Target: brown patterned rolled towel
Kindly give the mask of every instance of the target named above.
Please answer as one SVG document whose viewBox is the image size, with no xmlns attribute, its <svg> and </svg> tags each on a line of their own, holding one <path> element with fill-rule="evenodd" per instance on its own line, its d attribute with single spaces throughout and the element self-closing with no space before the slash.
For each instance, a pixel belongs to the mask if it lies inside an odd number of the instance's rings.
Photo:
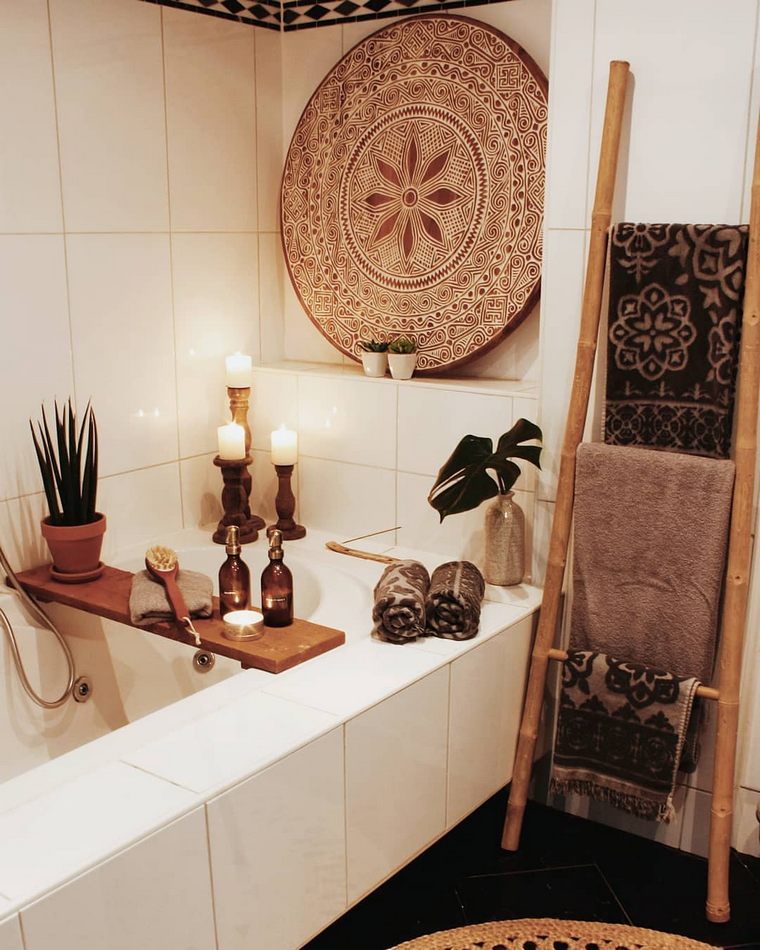
<svg viewBox="0 0 760 950">
<path fill-rule="evenodd" d="M 425 635 L 425 601 L 430 584 L 430 577 L 426 568 L 421 563 L 411 560 L 405 560 L 388 565 L 383 572 L 374 590 L 373 620 L 375 625 L 372 634 L 373 638 L 394 643 L 403 643 L 412 641 L 418 637 Z"/>
<path fill-rule="evenodd" d="M 451 561 L 438 566 L 433 573 L 426 605 L 428 635 L 457 640 L 465 640 L 474 637 L 478 633 L 481 607 L 485 589 L 485 582 L 479 569 L 470 561 Z"/>
</svg>

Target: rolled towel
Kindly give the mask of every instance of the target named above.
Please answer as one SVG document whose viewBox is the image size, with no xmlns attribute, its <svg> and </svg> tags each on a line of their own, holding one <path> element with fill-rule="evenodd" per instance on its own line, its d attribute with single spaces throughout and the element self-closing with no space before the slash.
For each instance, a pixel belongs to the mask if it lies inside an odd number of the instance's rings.
<svg viewBox="0 0 760 950">
<path fill-rule="evenodd" d="M 132 623 L 137 626 L 149 625 L 162 620 L 170 620 L 174 618 L 174 614 L 166 596 L 166 591 L 162 584 L 152 578 L 144 569 L 134 575 L 130 593 L 129 606 Z M 181 569 L 177 576 L 177 583 L 187 605 L 191 617 L 202 618 L 211 617 L 213 610 L 213 585 L 211 579 L 202 573 Z"/>
<path fill-rule="evenodd" d="M 426 568 L 421 563 L 411 560 L 404 560 L 389 565 L 383 572 L 374 590 L 373 620 L 375 624 L 372 634 L 374 638 L 395 643 L 404 643 L 425 635 L 425 601 L 430 583 L 430 577 Z"/>
<path fill-rule="evenodd" d="M 474 637 L 478 633 L 481 607 L 485 589 L 485 581 L 479 569 L 470 561 L 451 561 L 443 564 L 436 568 L 432 576 L 426 606 L 427 634 L 455 640 L 465 640 Z"/>
</svg>

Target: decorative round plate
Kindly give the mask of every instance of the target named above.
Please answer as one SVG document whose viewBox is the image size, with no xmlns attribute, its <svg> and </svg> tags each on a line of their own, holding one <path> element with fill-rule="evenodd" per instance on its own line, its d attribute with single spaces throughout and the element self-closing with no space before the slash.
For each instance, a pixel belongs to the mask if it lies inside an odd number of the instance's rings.
<svg viewBox="0 0 760 950">
<path fill-rule="evenodd" d="M 411 336 L 418 344 L 418 371 L 434 372 L 463 363 L 495 344 L 524 318 L 537 299 L 540 280 L 547 103 L 547 81 L 532 59 L 508 37 L 478 21 L 450 15 L 421 15 L 393 23 L 355 46 L 324 79 L 308 104 L 296 128 L 285 163 L 281 199 L 282 239 L 291 279 L 306 311 L 319 330 L 343 353 L 358 359 L 360 340 Z"/>
</svg>

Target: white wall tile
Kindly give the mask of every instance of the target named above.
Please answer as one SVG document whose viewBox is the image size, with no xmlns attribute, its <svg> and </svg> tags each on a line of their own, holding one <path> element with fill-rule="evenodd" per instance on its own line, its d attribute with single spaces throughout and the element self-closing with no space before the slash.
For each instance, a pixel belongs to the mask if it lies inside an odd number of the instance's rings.
<svg viewBox="0 0 760 950">
<path fill-rule="evenodd" d="M 215 527 L 222 516 L 221 493 L 223 486 L 221 470 L 213 464 L 214 453 L 181 460 L 180 467 L 182 490 L 182 510 L 184 527 Z"/>
<path fill-rule="evenodd" d="M 33 494 L 7 501 L 0 511 L 0 542 L 14 570 L 19 571 L 51 561 L 47 546 L 41 534 L 40 521 L 49 514 L 44 494 Z"/>
<path fill-rule="evenodd" d="M 182 515 L 178 463 L 174 462 L 164 465 L 151 467 L 101 479 L 98 491 L 98 507 L 106 516 L 108 522 L 104 543 L 104 557 L 108 557 L 131 546 L 182 529 Z"/>
<path fill-rule="evenodd" d="M 18 914 L 14 915 L 0 923 L 0 950 L 25 950 L 22 939 Z"/>
<path fill-rule="evenodd" d="M 129 950 L 136 947 L 182 946 L 199 950 L 216 950 L 204 808 L 199 808 L 24 909 L 22 915 L 26 950 L 43 950 L 60 945 L 63 938 L 67 947 L 85 946 L 107 947 L 111 950 Z"/>
<path fill-rule="evenodd" d="M 396 464 L 396 417 L 397 387 L 382 381 L 372 382 L 364 379 L 354 380 L 302 375 L 298 381 L 299 431 L 299 455 L 345 462 L 355 462 L 379 468 L 393 469 Z"/>
<path fill-rule="evenodd" d="M 544 277 L 542 291 L 542 382 L 540 404 L 540 424 L 543 434 L 542 469 L 538 476 L 538 498 L 552 501 L 556 494 L 556 482 L 574 369 L 574 354 L 576 348 L 582 298 L 585 262 L 585 231 L 548 231 L 544 251 Z"/>
<path fill-rule="evenodd" d="M 331 28 L 289 32 L 282 37 L 282 91 L 283 95 L 282 114 L 283 142 L 287 149 L 298 121 L 309 99 L 325 76 L 342 57 L 342 28 Z"/>
<path fill-rule="evenodd" d="M 475 357 L 462 366 L 450 370 L 453 377 L 467 377 L 523 380 L 538 380 L 540 373 L 540 300 L 523 322 L 486 353 Z"/>
<path fill-rule="evenodd" d="M 446 754 L 448 719 L 449 671 L 445 666 L 345 724 L 348 900 L 351 905 L 444 831 L 445 824 L 446 788 Z"/>
<path fill-rule="evenodd" d="M 710 813 L 712 797 L 709 793 L 692 788 L 685 789 L 681 827 L 680 849 L 703 857 L 707 857 L 709 842 Z"/>
<path fill-rule="evenodd" d="M 262 362 L 269 363 L 283 360 L 285 355 L 284 282 L 290 279 L 286 276 L 280 234 L 259 232 L 259 284 L 260 348 Z"/>
<path fill-rule="evenodd" d="M 760 803 L 760 792 L 741 787 L 737 789 L 734 804 L 734 814 L 732 844 L 738 851 L 760 858 L 760 827 L 757 816 L 757 808 Z"/>
<path fill-rule="evenodd" d="M 677 786 L 674 797 L 675 818 L 669 823 L 653 822 L 631 815 L 605 803 L 594 801 L 586 797 L 572 793 L 565 797 L 564 810 L 570 813 L 665 845 L 669 847 L 678 848 L 681 836 L 682 824 L 685 809 L 686 789 L 682 786 Z"/>
<path fill-rule="evenodd" d="M 258 269 L 258 240 L 256 234 L 172 234 L 172 259 L 180 453 L 182 457 L 215 451 L 217 447 L 217 426 L 229 421 L 230 413 L 225 381 L 225 356 L 237 352 L 250 354 L 256 362 L 259 356 Z"/>
<path fill-rule="evenodd" d="M 756 0 L 738 0 L 727 7 L 704 0 L 674 0 L 666 5 L 653 0 L 622 6 L 615 0 L 597 0 L 590 155 L 594 161 L 599 149 L 609 60 L 629 59 L 634 79 L 630 117 L 630 144 L 625 133 L 622 148 L 616 217 L 623 220 L 644 221 L 738 222 L 740 216 L 756 11 Z M 589 180 L 589 198 L 596 182 Z"/>
<path fill-rule="evenodd" d="M 555 0 L 552 29 L 553 37 L 551 71 L 549 91 L 549 131 L 547 147 L 547 188 L 545 212 L 546 228 L 584 228 L 588 226 L 586 202 L 589 165 L 589 133 L 592 81 L 595 0 Z"/>
<path fill-rule="evenodd" d="M 0 891 L 12 899 L 32 900 L 125 848 L 190 810 L 194 799 L 189 793 L 121 763 L 114 763 L 83 775 L 0 815 L 3 848 L 0 854 Z"/>
<path fill-rule="evenodd" d="M 308 527 L 321 528 L 335 532 L 336 537 L 348 538 L 396 527 L 395 475 L 393 471 L 305 457 L 301 457 L 299 464 L 299 521 Z"/>
<path fill-rule="evenodd" d="M 253 946 L 266 944 L 274 948 L 299 947 L 345 909 L 346 895 L 343 729 L 336 729 L 241 785 L 208 803 L 207 807 L 219 948 L 226 950 L 249 950 Z"/>
<path fill-rule="evenodd" d="M 280 223 L 279 194 L 284 159 L 282 129 L 282 118 L 280 106 L 282 101 L 282 51 L 284 34 L 266 29 L 255 29 L 254 33 L 255 49 L 255 61 L 257 156 L 256 166 L 258 189 L 258 227 L 260 231 L 279 231 Z"/>
<path fill-rule="evenodd" d="M 0 180 L 4 183 L 0 193 L 0 232 L 61 231 L 62 225 L 59 163 L 48 16 L 46 0 L 33 0 L 23 4 L 4 3 L 0 7 L 0 87 L 7 91 L 0 102 Z"/>
<path fill-rule="evenodd" d="M 254 31 L 245 25 L 207 16 L 188 16 L 186 11 L 163 8 L 169 171 L 172 229 L 177 230 L 255 230 L 257 226 L 257 183 L 253 164 L 256 153 Z"/>
<path fill-rule="evenodd" d="M 489 24 L 505 33 L 525 49 L 544 73 L 548 75 L 551 37 L 552 0 L 511 0 L 511 3 L 496 3 L 472 8 L 466 12 L 468 16 Z"/>
<path fill-rule="evenodd" d="M 121 0 L 50 0 L 54 63 L 60 139 L 65 222 L 69 231 L 144 231 L 167 230 L 168 223 L 165 116 L 163 90 L 160 8 L 154 5 L 125 3 Z"/>
<path fill-rule="evenodd" d="M 517 625 L 499 634 L 453 662 L 451 666 L 451 684 L 448 771 L 447 827 L 451 827 L 507 783 L 511 777 L 532 636 L 533 617 L 527 617 Z"/>
<path fill-rule="evenodd" d="M 555 503 L 537 499 L 535 503 L 534 525 L 532 543 L 532 583 L 539 585 L 543 584 L 549 550 L 549 545 L 554 514 Z"/>
<path fill-rule="evenodd" d="M 77 395 L 82 406 L 91 398 L 98 419 L 101 475 L 107 475 L 177 458 L 177 423 L 169 239 L 168 235 L 105 234 L 101 235 L 67 235 L 71 316 Z"/>
<path fill-rule="evenodd" d="M 41 490 L 42 485 L 27 420 L 40 417 L 40 402 L 46 402 L 50 423 L 53 398 L 62 402 L 74 396 L 63 240 L 62 236 L 42 235 L 0 236 L 0 297 L 2 301 L 2 342 L 0 346 L 0 403 L 5 407 L 0 419 L 0 498 Z"/>
<path fill-rule="evenodd" d="M 509 429 L 514 421 L 512 397 L 461 392 L 461 391 L 409 386 L 399 386 L 398 427 L 398 469 L 403 472 L 435 476 L 463 436 L 470 434 L 491 438 L 495 446 L 500 435 Z"/>
<path fill-rule="evenodd" d="M 251 411 L 249 415 L 249 421 L 252 431 L 252 444 L 254 448 L 269 454 L 271 449 L 271 432 L 282 424 L 298 432 L 298 394 L 299 376 L 294 373 L 281 373 L 257 372 L 254 368 L 254 378 L 251 399 Z"/>
</svg>

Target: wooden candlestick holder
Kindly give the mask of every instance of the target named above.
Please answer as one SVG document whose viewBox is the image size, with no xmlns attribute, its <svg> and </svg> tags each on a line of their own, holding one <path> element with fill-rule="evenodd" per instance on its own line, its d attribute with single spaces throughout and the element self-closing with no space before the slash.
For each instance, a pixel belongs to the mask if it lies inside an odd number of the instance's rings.
<svg viewBox="0 0 760 950">
<path fill-rule="evenodd" d="M 266 529 L 268 537 L 275 530 L 279 530 L 284 540 L 294 540 L 302 538 L 306 535 L 305 527 L 296 523 L 293 517 L 295 509 L 295 499 L 291 485 L 291 481 L 294 465 L 280 465 L 274 464 L 278 479 L 278 490 L 275 501 L 278 521 Z"/>
<path fill-rule="evenodd" d="M 252 439 L 248 419 L 251 387 L 227 387 L 232 421 L 244 428 L 245 440 L 245 448 L 246 456 L 250 456 Z M 266 526 L 263 518 L 251 512 L 250 499 L 252 488 L 252 476 L 246 467 L 243 475 L 242 482 L 246 497 L 244 513 L 248 523 L 252 525 L 258 530 L 262 530 Z"/>
<path fill-rule="evenodd" d="M 224 485 L 221 497 L 224 513 L 213 536 L 213 541 L 223 545 L 226 541 L 227 528 L 234 524 L 238 526 L 241 545 L 257 540 L 258 530 L 265 525 L 262 519 L 250 516 L 250 509 L 248 505 L 248 493 L 245 486 L 245 477 L 248 473 L 248 466 L 252 460 L 247 454 L 244 459 L 238 460 L 221 459 L 218 455 L 212 461 L 222 472 Z"/>
</svg>

